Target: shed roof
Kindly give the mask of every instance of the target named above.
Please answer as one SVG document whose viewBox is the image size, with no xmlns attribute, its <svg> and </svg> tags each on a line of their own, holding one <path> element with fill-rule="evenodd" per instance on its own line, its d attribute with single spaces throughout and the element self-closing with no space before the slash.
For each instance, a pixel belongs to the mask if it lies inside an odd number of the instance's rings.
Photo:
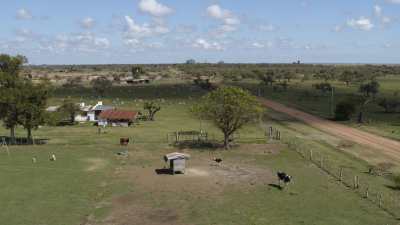
<svg viewBox="0 0 400 225">
<path fill-rule="evenodd" d="M 115 108 L 116 107 L 111 106 L 101 105 L 97 105 L 93 107 L 92 110 L 95 111 L 102 111 L 111 110 Z"/>
<path fill-rule="evenodd" d="M 190 159 L 190 155 L 182 153 L 175 152 L 173 153 L 167 154 L 164 156 L 164 160 L 166 161 L 180 159 Z"/>
<path fill-rule="evenodd" d="M 100 119 L 115 120 L 127 120 L 131 121 L 135 119 L 138 113 L 134 111 L 113 110 L 107 110 L 102 112 L 101 112 L 99 116 Z"/>
</svg>

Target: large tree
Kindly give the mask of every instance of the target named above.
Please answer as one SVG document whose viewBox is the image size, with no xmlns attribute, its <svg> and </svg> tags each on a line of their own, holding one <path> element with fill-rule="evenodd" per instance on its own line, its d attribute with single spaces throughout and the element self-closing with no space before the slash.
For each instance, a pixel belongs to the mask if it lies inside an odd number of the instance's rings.
<svg viewBox="0 0 400 225">
<path fill-rule="evenodd" d="M 222 87 L 203 97 L 201 103 L 193 109 L 196 115 L 202 119 L 210 120 L 221 130 L 224 135 L 224 146 L 227 150 L 229 147 L 229 140 L 231 136 L 245 125 L 253 121 L 257 120 L 264 110 L 258 101 L 255 96 L 251 95 L 249 92 L 237 87 Z"/>
<path fill-rule="evenodd" d="M 19 117 L 20 124 L 26 129 L 27 133 L 27 140 L 32 144 L 32 130 L 37 129 L 41 125 L 45 124 L 46 107 L 50 89 L 44 84 L 34 85 L 31 81 L 27 80 L 23 82 L 23 94 L 18 102 L 18 107 L 21 111 Z"/>
<path fill-rule="evenodd" d="M 67 98 L 63 100 L 63 103 L 61 107 L 60 106 L 60 110 L 63 114 L 68 116 L 69 120 L 70 123 L 73 124 L 75 123 L 75 117 L 77 113 L 78 113 L 80 109 L 79 105 L 78 105 L 69 98 Z"/>
<path fill-rule="evenodd" d="M 147 110 L 148 112 L 148 119 L 152 121 L 154 121 L 155 114 L 159 111 L 161 110 L 161 106 L 157 104 L 157 103 L 153 101 L 148 101 L 150 102 L 145 102 L 144 105 L 144 110 Z"/>
<path fill-rule="evenodd" d="M 23 64 L 27 62 L 26 57 L 22 56 L 11 56 L 3 54 L 4 55 L 0 55 L 0 108 L 0 117 L 3 121 L 4 126 L 8 129 L 10 129 L 10 133 L 11 141 L 14 142 L 15 140 L 15 129 L 19 122 L 19 118 L 20 110 L 18 106 L 18 100 L 22 94 L 23 89 L 21 87 L 22 83 L 20 75 L 22 68 Z"/>
</svg>

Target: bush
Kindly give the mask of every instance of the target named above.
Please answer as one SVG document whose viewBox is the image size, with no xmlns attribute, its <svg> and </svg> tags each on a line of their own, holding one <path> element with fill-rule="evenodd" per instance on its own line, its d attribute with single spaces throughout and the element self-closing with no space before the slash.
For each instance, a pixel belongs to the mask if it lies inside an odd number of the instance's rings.
<svg viewBox="0 0 400 225">
<path fill-rule="evenodd" d="M 350 120 L 352 116 L 356 111 L 356 107 L 355 104 L 349 101 L 342 101 L 336 105 L 335 114 L 335 120 L 342 121 Z"/>
<path fill-rule="evenodd" d="M 396 174 L 395 176 L 394 174 L 392 178 L 396 189 L 400 189 L 400 174 Z"/>
</svg>

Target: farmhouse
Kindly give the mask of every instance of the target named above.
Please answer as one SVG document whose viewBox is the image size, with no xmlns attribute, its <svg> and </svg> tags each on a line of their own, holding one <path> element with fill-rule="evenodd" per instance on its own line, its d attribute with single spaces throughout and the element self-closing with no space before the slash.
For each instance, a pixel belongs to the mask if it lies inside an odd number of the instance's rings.
<svg viewBox="0 0 400 225">
<path fill-rule="evenodd" d="M 88 119 L 86 120 L 90 121 L 95 122 L 99 120 L 99 115 L 104 111 L 110 110 L 114 110 L 116 108 L 112 106 L 103 105 L 103 102 L 100 101 L 88 111 L 87 114 Z"/>
<path fill-rule="evenodd" d="M 102 112 L 101 112 L 99 116 L 98 126 L 105 126 L 109 125 L 114 126 L 120 126 L 127 127 L 133 124 L 133 123 L 136 119 L 138 115 L 138 113 L 134 111 L 113 110 L 106 110 Z"/>
</svg>

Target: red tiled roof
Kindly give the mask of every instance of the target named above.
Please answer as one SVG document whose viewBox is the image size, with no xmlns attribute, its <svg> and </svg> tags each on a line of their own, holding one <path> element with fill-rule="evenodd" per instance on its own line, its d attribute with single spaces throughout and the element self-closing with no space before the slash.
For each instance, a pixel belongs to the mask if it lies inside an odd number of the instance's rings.
<svg viewBox="0 0 400 225">
<path fill-rule="evenodd" d="M 113 110 L 107 110 L 102 112 L 101 112 L 99 116 L 100 119 L 115 120 L 129 120 L 131 121 L 135 119 L 138 113 L 134 111 Z"/>
</svg>

